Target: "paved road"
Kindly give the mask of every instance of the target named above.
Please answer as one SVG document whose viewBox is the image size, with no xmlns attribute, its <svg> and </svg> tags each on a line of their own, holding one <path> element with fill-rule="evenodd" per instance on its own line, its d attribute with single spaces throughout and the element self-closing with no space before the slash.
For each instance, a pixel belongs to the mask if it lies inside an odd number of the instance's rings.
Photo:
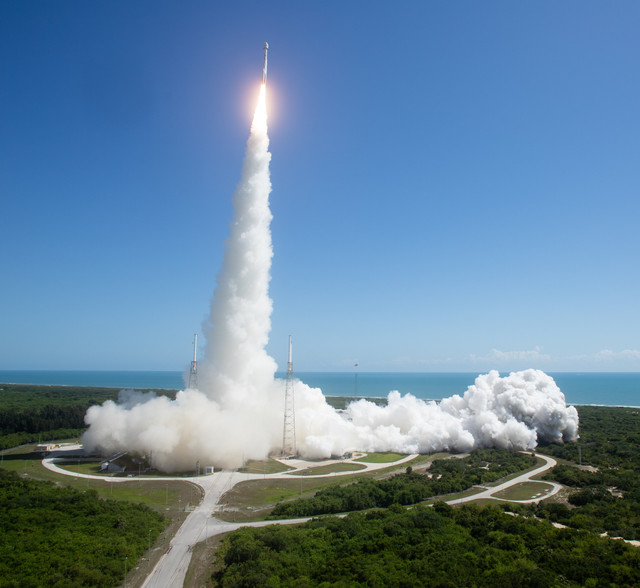
<svg viewBox="0 0 640 588">
<path fill-rule="evenodd" d="M 182 478 L 168 477 L 144 477 L 143 480 L 152 481 L 182 480 L 194 483 L 203 488 L 203 498 L 199 505 L 189 514 L 171 541 L 170 546 L 143 583 L 142 588 L 175 588 L 183 585 L 192 554 L 193 547 L 198 543 L 210 537 L 246 526 L 258 527 L 273 524 L 297 524 L 306 522 L 309 518 L 243 523 L 232 523 L 218 520 L 212 516 L 223 495 L 241 481 L 266 478 L 265 474 L 250 474 L 233 471 L 222 471 L 209 476 L 187 477 Z M 58 473 L 82 478 L 99 479 L 106 482 L 119 483 L 137 481 L 138 477 L 107 477 L 71 472 L 57 466 L 54 461 L 68 461 L 72 463 L 81 456 L 82 447 L 78 445 L 63 448 L 54 452 L 42 462 L 49 469 Z M 315 468 L 339 462 L 354 463 L 367 466 L 357 472 L 370 471 L 404 463 L 415 458 L 418 454 L 412 454 L 392 463 L 376 463 L 354 462 L 358 455 L 349 460 L 329 460 L 311 463 L 301 460 L 287 460 L 286 464 L 297 469 L 275 474 L 268 474 L 269 478 L 279 478 L 300 479 L 300 474 L 291 473 L 296 471 L 300 472 L 310 467 Z M 446 501 L 452 505 L 484 498 L 497 499 L 494 494 L 520 483 L 530 481 L 532 477 L 553 467 L 557 463 L 552 458 L 538 454 L 546 463 L 538 468 L 494 487 L 487 488 L 476 494 L 462 498 Z M 557 493 L 562 486 L 551 482 L 544 482 L 550 486 L 550 491 L 541 496 L 515 502 L 536 502 Z M 348 471 L 321 475 L 305 475 L 305 478 L 352 476 L 355 471 Z"/>
<path fill-rule="evenodd" d="M 209 476 L 185 477 L 143 477 L 144 481 L 172 481 L 179 480 L 195 483 L 203 489 L 203 498 L 199 505 L 189 514 L 171 541 L 169 549 L 160 559 L 143 584 L 143 588 L 174 588 L 182 585 L 191 559 L 193 546 L 199 542 L 218 534 L 234 530 L 242 526 L 265 526 L 271 524 L 297 524 L 306 522 L 309 518 L 274 521 L 263 521 L 248 523 L 230 523 L 213 518 L 212 515 L 222 496 L 239 482 L 265 478 L 266 474 L 251 474 L 232 471 L 222 471 Z M 138 477 L 110 477 L 72 472 L 59 467 L 55 462 L 64 462 L 73 463 L 82 456 L 82 445 L 66 446 L 53 452 L 42 462 L 45 467 L 57 473 L 82 478 L 97 479 L 112 483 L 124 483 L 138 480 Z M 296 469 L 269 475 L 269 478 L 301 479 L 300 474 L 292 473 L 338 463 L 354 463 L 364 467 L 356 472 L 372 471 L 403 463 L 412 460 L 417 454 L 409 455 L 393 463 L 376 463 L 356 462 L 360 454 L 355 454 L 351 460 L 328 460 L 310 463 L 306 461 L 294 459 L 287 460 L 286 464 Z M 304 474 L 305 478 L 352 476 L 354 471 L 316 475 Z"/>
<path fill-rule="evenodd" d="M 531 482 L 533 477 L 546 471 L 555 466 L 557 462 L 553 458 L 540 454 L 536 454 L 537 457 L 542 459 L 546 462 L 539 467 L 516 477 L 503 483 L 493 487 L 484 487 L 485 489 L 478 493 L 461 498 L 446 501 L 449 505 L 454 505 L 481 499 L 505 500 L 494 495 L 515 485 L 527 482 Z M 520 500 L 509 500 L 509 502 L 527 503 L 536 502 L 550 497 L 557 493 L 562 487 L 559 483 L 545 481 L 543 484 L 548 485 L 549 490 L 537 496 L 528 499 Z"/>
<path fill-rule="evenodd" d="M 242 475 L 229 471 L 222 471 L 197 482 L 204 490 L 204 496 L 201 502 L 187 517 L 171 541 L 169 550 L 161 558 L 143 584 L 143 587 L 173 587 L 182 586 L 190 562 L 193 545 L 214 534 L 209 528 L 212 511 L 224 493 L 242 479 Z M 223 532 L 227 529 L 223 525 L 217 532 Z"/>
</svg>

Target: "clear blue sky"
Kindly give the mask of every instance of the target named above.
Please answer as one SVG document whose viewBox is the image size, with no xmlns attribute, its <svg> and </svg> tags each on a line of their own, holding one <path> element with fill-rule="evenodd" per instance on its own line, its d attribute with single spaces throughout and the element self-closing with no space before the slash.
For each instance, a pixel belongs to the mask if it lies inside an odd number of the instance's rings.
<svg viewBox="0 0 640 588">
<path fill-rule="evenodd" d="M 550 371 L 640 371 L 640 76 L 639 3 L 631 2 L 562 1 L 269 2 L 63 1 L 0 2 L 0 369 L 182 369 L 191 360 L 191 340 L 207 314 L 232 215 L 230 199 L 237 184 L 261 74 L 262 44 L 270 43 L 269 84 L 274 259 L 271 286 L 274 309 L 269 352 L 286 368 L 287 335 L 294 336 L 294 361 L 297 371 L 351 371 L 356 361 L 361 371 L 478 371 L 534 367 Z"/>
</svg>

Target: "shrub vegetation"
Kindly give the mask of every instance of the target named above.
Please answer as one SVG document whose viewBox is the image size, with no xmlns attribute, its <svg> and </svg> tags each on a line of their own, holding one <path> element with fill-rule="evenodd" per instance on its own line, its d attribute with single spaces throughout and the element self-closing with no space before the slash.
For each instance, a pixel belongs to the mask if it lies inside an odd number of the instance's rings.
<svg viewBox="0 0 640 588">
<path fill-rule="evenodd" d="M 530 454 L 493 449 L 475 450 L 471 455 L 462 459 L 447 459 L 435 460 L 426 474 L 417 473 L 408 468 L 406 473 L 395 475 L 388 479 L 382 480 L 363 478 L 352 484 L 344 486 L 336 484 L 320 490 L 312 498 L 300 499 L 278 504 L 271 513 L 272 518 L 307 516 L 345 512 L 380 507 L 387 507 L 393 504 L 408 505 L 417 503 L 431 497 L 465 490 L 475 485 L 489 483 L 507 475 L 535 466 L 537 459 Z"/>
<path fill-rule="evenodd" d="M 464 506 L 455 509 L 438 502 L 433 509 L 422 506 L 407 510 L 399 506 L 362 513 L 353 513 L 342 519 L 332 517 L 314 520 L 300 526 L 274 526 L 241 529 L 225 538 L 216 558 L 217 570 L 213 576 L 214 584 L 221 587 L 242 586 L 421 586 L 447 587 L 470 586 L 484 587 L 613 586 L 636 586 L 640 584 L 640 553 L 636 548 L 586 532 L 555 528 L 548 523 L 529 518 L 508 516 L 497 507 Z"/>
<path fill-rule="evenodd" d="M 0 450 L 6 449 L 20 445 L 45 440 L 67 439 L 80 436 L 85 429 L 84 416 L 90 406 L 117 399 L 119 390 L 111 388 L 83 388 L 60 386 L 49 386 L 6 384 L 0 384 Z M 173 394 L 173 391 L 160 391 L 161 394 Z"/>
<path fill-rule="evenodd" d="M 80 491 L 65 487 L 59 487 L 51 483 L 20 478 L 16 473 L 0 469 L 0 586 L 25 588 L 45 586 L 49 587 L 116 586 L 123 582 L 125 556 L 131 569 L 138 558 L 144 553 L 149 541 L 149 530 L 154 541 L 163 529 L 163 516 L 143 505 L 99 499 L 95 490 Z"/>
<path fill-rule="evenodd" d="M 542 447 L 540 451 L 562 459 L 579 463 L 557 465 L 544 478 L 557 481 L 573 489 L 566 504 L 543 502 L 529 509 L 537 515 L 571 527 L 632 539 L 640 540 L 640 411 L 634 408 L 585 406 L 579 408 L 580 422 L 580 438 L 578 443 Z"/>
</svg>

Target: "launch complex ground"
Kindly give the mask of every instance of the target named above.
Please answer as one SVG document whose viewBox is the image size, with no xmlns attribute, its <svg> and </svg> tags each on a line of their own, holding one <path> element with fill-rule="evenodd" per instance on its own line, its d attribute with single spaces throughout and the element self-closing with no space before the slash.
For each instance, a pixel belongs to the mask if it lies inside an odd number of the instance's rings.
<svg viewBox="0 0 640 588">
<path fill-rule="evenodd" d="M 366 461 L 367 453 L 355 453 L 347 459 L 336 459 L 312 462 L 299 459 L 287 459 L 280 462 L 285 471 L 267 473 L 266 464 L 262 473 L 233 470 L 223 470 L 210 475 L 177 477 L 173 476 L 137 476 L 119 477 L 83 473 L 64 468 L 77 463 L 85 457 L 81 445 L 70 445 L 56 450 L 42 460 L 42 465 L 53 472 L 74 477 L 120 485 L 135 483 L 184 481 L 195 485 L 201 490 L 199 503 L 186 509 L 190 511 L 161 554 L 152 555 L 151 545 L 146 569 L 139 563 L 137 570 L 130 570 L 138 576 L 136 584 L 148 588 L 183 586 L 195 546 L 212 537 L 246 526 L 263 526 L 273 524 L 295 524 L 305 522 L 310 518 L 240 522 L 223 521 L 236 511 L 228 509 L 224 517 L 224 498 L 241 482 L 276 480 L 299 480 L 301 491 L 303 481 L 324 479 L 334 481 L 368 473 L 384 474 L 387 469 L 399 471 L 407 464 L 417 469 L 427 468 L 434 457 L 412 455 L 391 457 L 394 461 Z M 538 463 L 534 469 L 510 477 L 505 481 L 489 486 L 478 486 L 464 493 L 443 498 L 446 502 L 453 505 L 477 500 L 498 500 L 514 502 L 538 502 L 560 492 L 562 485 L 551 482 L 541 482 L 535 479 L 557 464 L 555 459 L 537 453 Z"/>
</svg>

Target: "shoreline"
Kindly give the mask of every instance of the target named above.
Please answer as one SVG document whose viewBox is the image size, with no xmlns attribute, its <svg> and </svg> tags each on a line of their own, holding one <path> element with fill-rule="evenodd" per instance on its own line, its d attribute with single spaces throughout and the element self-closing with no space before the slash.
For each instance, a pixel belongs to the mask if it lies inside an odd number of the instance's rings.
<svg viewBox="0 0 640 588">
<path fill-rule="evenodd" d="M 156 391 L 178 393 L 181 389 L 174 388 L 152 387 L 141 387 L 103 386 L 92 386 L 68 384 L 49 384 L 14 382 L 0 382 L 0 392 L 4 386 L 11 386 L 49 388 L 67 388 L 77 390 L 108 390 L 119 391 L 123 390 Z M 331 400 L 335 401 L 339 404 L 346 404 L 351 401 L 365 400 L 378 404 L 386 404 L 387 400 L 387 396 L 360 396 L 327 394 L 323 392 L 324 397 L 329 401 Z M 568 406 L 572 405 L 574 406 L 615 408 L 640 409 L 640 405 L 614 404 L 566 402 Z M 417 398 L 425 403 L 432 402 L 438 403 L 442 399 L 431 399 Z M 328 402 L 335 408 L 343 408 L 345 407 L 335 406 L 332 402 Z"/>
</svg>

